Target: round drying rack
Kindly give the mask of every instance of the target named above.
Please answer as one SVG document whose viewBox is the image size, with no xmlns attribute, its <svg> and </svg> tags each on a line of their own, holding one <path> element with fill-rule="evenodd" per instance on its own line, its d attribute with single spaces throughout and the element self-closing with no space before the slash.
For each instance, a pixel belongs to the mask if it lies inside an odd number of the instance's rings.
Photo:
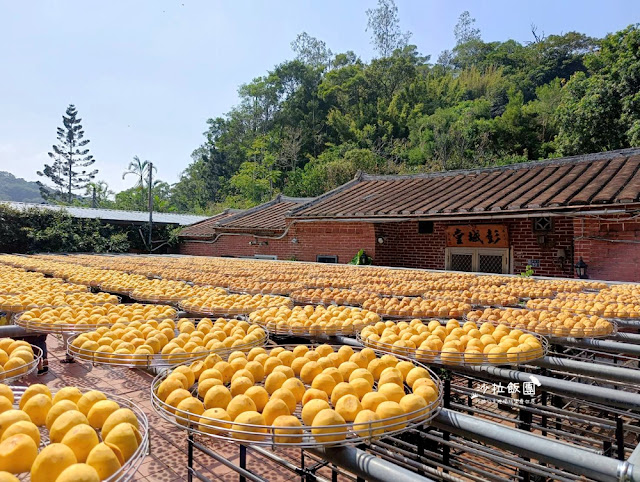
<svg viewBox="0 0 640 482">
<path fill-rule="evenodd" d="M 73 343 L 80 334 L 68 339 L 67 354 L 71 357 L 97 364 L 125 367 L 152 368 L 168 367 L 188 363 L 208 357 L 209 355 L 216 354 L 220 356 L 226 356 L 235 351 L 240 351 L 247 352 L 256 347 L 261 347 L 267 344 L 269 337 L 269 333 L 263 329 L 265 335 L 259 339 L 253 342 L 241 344 L 230 347 L 219 348 L 188 353 L 169 354 L 155 353 L 157 354 L 121 353 L 108 353 L 85 349 L 73 345 Z"/>
<path fill-rule="evenodd" d="M 396 357 L 401 361 L 409 361 L 417 367 L 425 368 L 437 388 L 437 397 L 422 408 L 405 414 L 369 422 L 350 423 L 312 427 L 304 425 L 301 418 L 301 409 L 298 403 L 294 414 L 302 425 L 298 427 L 277 427 L 244 423 L 236 423 L 195 414 L 172 407 L 157 396 L 158 387 L 171 371 L 170 367 L 162 371 L 154 380 L 151 387 L 151 403 L 154 409 L 160 416 L 180 429 L 206 437 L 231 443 L 258 445 L 277 447 L 296 447 L 339 446 L 356 445 L 364 443 L 426 424 L 437 415 L 442 405 L 443 395 L 442 383 L 437 375 L 430 369 L 418 361 L 402 357 Z M 197 383 L 191 389 L 192 396 L 197 397 Z M 293 349 L 296 345 L 281 345 L 286 349 Z M 405 385 L 405 393 L 411 393 L 410 389 Z M 351 347 L 356 352 L 364 348 Z M 316 345 L 305 345 L 312 349 Z M 265 386 L 261 381 L 257 386 Z M 313 433 L 317 429 L 322 433 Z M 378 388 L 375 383 L 373 389 Z"/>
<path fill-rule="evenodd" d="M 49 323 L 35 322 L 28 320 L 22 318 L 22 313 L 16 313 L 12 320 L 15 325 L 20 326 L 29 331 L 46 334 L 63 335 L 72 335 L 96 330 L 101 327 L 108 327 L 116 323 L 100 323 L 96 324 L 80 323 Z M 169 319 L 174 320 L 178 319 L 178 312 L 171 317 L 167 316 L 132 320 L 130 321 L 138 321 L 142 323 L 153 320 L 160 321 Z"/>
<path fill-rule="evenodd" d="M 524 332 L 528 332 L 538 336 L 545 337 L 555 342 L 567 339 L 593 339 L 606 338 L 616 334 L 618 331 L 618 324 L 615 319 L 603 318 L 610 326 L 610 328 L 597 329 L 593 327 L 584 328 L 582 334 L 571 334 L 570 332 L 566 334 L 559 331 L 559 327 L 540 327 L 536 326 L 534 329 L 526 328 L 521 328 L 519 324 L 512 325 L 506 321 L 482 319 L 483 318 L 473 319 L 468 319 L 465 314 L 465 321 L 470 321 L 479 325 L 483 323 L 487 322 L 495 326 L 504 325 L 512 329 L 519 329 Z M 521 308 L 528 311 L 542 311 L 540 310 L 531 310 L 527 308 Z M 566 312 L 573 315 L 577 313 Z"/>
<path fill-rule="evenodd" d="M 116 472 L 102 482 L 127 482 L 133 480 L 135 475 L 150 450 L 149 427 L 148 420 L 144 412 L 140 407 L 130 400 L 126 398 L 110 394 L 105 392 L 107 399 L 115 401 L 122 408 L 128 408 L 133 412 L 137 419 L 139 427 L 138 428 L 142 438 L 140 443 L 135 451 L 131 456 Z M 22 386 L 10 386 L 15 398 L 14 408 L 19 409 L 19 401 L 27 388 Z M 48 429 L 40 426 L 41 443 L 41 447 L 48 445 L 50 441 Z M 56 393 L 52 392 L 52 398 Z M 101 434 L 99 439 L 102 441 Z M 20 480 L 30 480 L 29 478 L 25 479 Z"/>
<path fill-rule="evenodd" d="M 37 371 L 38 367 L 43 355 L 42 349 L 34 345 L 30 345 L 34 355 L 34 359 L 26 363 L 25 365 L 1 372 L 2 379 L 2 383 L 9 384 L 25 377 Z"/>
<path fill-rule="evenodd" d="M 501 366 L 506 365 L 517 365 L 524 364 L 543 357 L 548 353 L 549 343 L 546 338 L 538 334 L 524 330 L 519 330 L 526 334 L 531 334 L 540 344 L 540 348 L 531 348 L 530 350 L 513 353 L 496 354 L 453 352 L 406 347 L 363 338 L 360 332 L 356 335 L 356 340 L 364 346 L 383 352 L 416 360 L 429 365 L 450 366 L 489 365 Z"/>
<path fill-rule="evenodd" d="M 210 317 L 237 317 L 246 316 L 255 311 L 266 308 L 278 308 L 281 306 L 293 307 L 293 303 L 289 298 L 287 302 L 282 302 L 284 304 L 265 307 L 252 307 L 230 308 L 226 308 L 214 306 L 208 307 L 195 307 L 189 304 L 186 300 L 181 301 L 176 305 L 183 311 L 193 316 Z"/>
</svg>

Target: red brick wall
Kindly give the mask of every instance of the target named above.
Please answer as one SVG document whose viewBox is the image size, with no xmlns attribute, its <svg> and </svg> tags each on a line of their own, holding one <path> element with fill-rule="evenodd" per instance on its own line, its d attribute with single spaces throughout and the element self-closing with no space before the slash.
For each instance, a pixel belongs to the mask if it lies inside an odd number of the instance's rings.
<svg viewBox="0 0 640 482">
<path fill-rule="evenodd" d="M 360 249 L 364 249 L 367 254 L 375 259 L 375 233 L 374 226 L 369 223 L 325 222 L 314 222 L 312 223 L 296 223 L 290 231 L 291 236 L 296 236 L 299 241 L 294 252 L 298 260 L 305 261 L 316 261 L 316 255 L 337 255 L 339 263 L 348 263 L 357 253 Z"/>
<path fill-rule="evenodd" d="M 581 256 L 588 266 L 587 272 L 590 279 L 595 279 L 626 281 L 640 281 L 640 228 L 640 219 L 631 221 L 628 215 L 591 218 L 574 218 L 575 248 L 574 264 Z"/>
<path fill-rule="evenodd" d="M 534 269 L 535 274 L 543 276 L 560 276 L 569 277 L 573 276 L 572 257 L 573 222 L 571 218 L 554 218 L 553 233 L 546 235 L 543 246 L 538 243 L 537 235 L 533 232 L 531 219 L 492 220 L 491 224 L 507 224 L 513 256 L 513 273 L 519 273 L 525 270 L 528 262 L 533 259 L 540 261 L 540 267 Z M 435 269 L 445 269 L 445 225 L 464 224 L 460 222 L 434 222 L 434 234 L 418 234 L 418 222 L 404 222 L 400 223 L 390 223 L 376 224 L 376 238 L 383 237 L 385 242 L 376 246 L 375 263 L 383 265 Z M 564 249 L 567 257 L 563 266 L 555 260 L 559 248 Z"/>
<path fill-rule="evenodd" d="M 434 234 L 418 234 L 418 222 L 412 221 L 395 223 L 384 223 L 375 225 L 375 236 L 384 240 L 383 244 L 377 244 L 376 249 L 375 264 L 382 265 L 434 269 L 445 269 L 445 235 L 444 231 L 445 223 L 434 223 Z"/>
<path fill-rule="evenodd" d="M 257 254 L 266 255 L 277 255 L 279 259 L 287 259 L 291 257 L 290 245 L 290 241 L 288 237 L 279 240 L 275 239 L 256 238 L 248 235 L 225 235 L 220 237 L 214 242 L 183 241 L 180 246 L 180 254 L 215 256 L 230 256 L 234 257 L 247 256 L 252 256 Z M 269 243 L 264 245 L 257 245 L 249 244 L 256 241 L 261 242 Z"/>
<path fill-rule="evenodd" d="M 538 233 L 534 233 L 531 219 L 515 219 L 508 222 L 510 242 L 512 249 L 513 273 L 517 274 L 525 271 L 529 260 L 540 260 L 540 268 L 533 268 L 536 275 L 545 276 L 574 277 L 572 258 L 573 246 L 573 219 L 565 217 L 552 217 L 553 228 L 550 234 L 545 234 L 544 244 L 538 244 Z M 565 257 L 564 263 L 560 263 L 557 258 L 558 249 L 564 249 Z"/>
<path fill-rule="evenodd" d="M 180 254 L 215 256 L 233 256 L 276 255 L 280 259 L 289 259 L 293 258 L 303 261 L 316 261 L 316 255 L 338 255 L 338 263 L 348 263 L 359 250 L 364 249 L 370 256 L 375 257 L 375 242 L 373 225 L 366 223 L 297 223 L 291 226 L 287 234 L 281 239 L 272 239 L 247 235 L 221 235 L 215 243 L 206 243 L 189 240 L 183 241 L 180 246 Z M 269 243 L 265 245 L 250 245 L 256 241 Z M 297 237 L 298 243 L 292 241 Z"/>
<path fill-rule="evenodd" d="M 277 240 L 258 237 L 257 241 L 267 241 L 267 245 L 249 245 L 257 239 L 252 236 L 221 236 L 216 243 L 210 244 L 186 241 L 180 245 L 180 254 L 218 256 L 252 256 L 256 254 L 277 255 L 279 259 L 297 259 L 303 261 L 315 261 L 317 255 L 337 255 L 340 263 L 348 263 L 359 249 L 364 249 L 378 265 L 436 269 L 445 269 L 445 226 L 462 222 L 435 222 L 433 234 L 418 234 L 418 223 L 414 221 L 407 222 L 374 224 L 368 223 L 326 222 L 293 224 L 284 239 Z M 539 260 L 541 266 L 534 268 L 535 275 L 571 277 L 575 276 L 573 266 L 581 255 L 589 267 L 589 278 L 640 282 L 640 220 L 632 223 L 625 214 L 624 218 L 612 216 L 603 218 L 553 217 L 553 231 L 545 236 L 544 244 L 539 244 L 537 234 L 533 232 L 531 219 L 491 220 L 492 224 L 506 224 L 508 228 L 513 263 L 512 272 L 517 273 L 524 271 L 529 260 Z M 563 264 L 559 263 L 556 256 L 558 249 L 564 249 L 567 257 Z M 385 240 L 383 244 L 376 243 L 379 236 Z M 292 242 L 293 238 L 299 239 L 297 244 Z M 619 242 L 615 241 L 634 241 L 637 243 Z"/>
</svg>

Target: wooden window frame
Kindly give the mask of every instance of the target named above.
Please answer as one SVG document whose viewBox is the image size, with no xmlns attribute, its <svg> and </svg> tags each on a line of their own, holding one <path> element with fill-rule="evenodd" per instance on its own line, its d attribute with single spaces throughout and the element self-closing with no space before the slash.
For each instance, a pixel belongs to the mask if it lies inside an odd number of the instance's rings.
<svg viewBox="0 0 640 482">
<path fill-rule="evenodd" d="M 471 272 L 479 272 L 479 265 L 480 255 L 485 255 L 494 256 L 498 255 L 502 256 L 502 274 L 506 274 L 510 273 L 511 257 L 511 252 L 510 248 L 482 248 L 460 247 L 447 247 L 445 250 L 445 270 L 451 270 L 451 258 L 452 254 L 466 254 L 472 256 L 472 268 Z"/>
</svg>

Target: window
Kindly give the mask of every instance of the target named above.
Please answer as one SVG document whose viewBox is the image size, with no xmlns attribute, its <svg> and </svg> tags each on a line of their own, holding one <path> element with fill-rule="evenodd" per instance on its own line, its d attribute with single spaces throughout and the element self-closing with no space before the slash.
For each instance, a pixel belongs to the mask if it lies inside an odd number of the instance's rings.
<svg viewBox="0 0 640 482">
<path fill-rule="evenodd" d="M 475 272 L 505 274 L 509 272 L 509 249 L 475 248 L 455 248 L 446 248 L 445 269 L 454 271 Z"/>
<path fill-rule="evenodd" d="M 418 224 L 418 233 L 421 234 L 433 234 L 434 230 L 434 225 L 433 221 L 419 221 Z"/>
<path fill-rule="evenodd" d="M 317 255 L 316 260 L 317 262 L 322 263 L 338 263 L 338 256 L 336 255 Z"/>
<path fill-rule="evenodd" d="M 551 217 L 537 217 L 532 219 L 532 226 L 533 232 L 538 233 L 548 233 L 552 231 L 553 226 Z"/>
<path fill-rule="evenodd" d="M 277 255 L 261 255 L 257 254 L 253 256 L 253 259 L 272 260 L 278 260 Z"/>
</svg>

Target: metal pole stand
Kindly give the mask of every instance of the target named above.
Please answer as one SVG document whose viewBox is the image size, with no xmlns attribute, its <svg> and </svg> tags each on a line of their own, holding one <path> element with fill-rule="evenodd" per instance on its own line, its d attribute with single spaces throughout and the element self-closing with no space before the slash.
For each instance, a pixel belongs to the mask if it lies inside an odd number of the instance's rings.
<svg viewBox="0 0 640 482">
<path fill-rule="evenodd" d="M 65 353 L 65 359 L 60 362 L 62 363 L 75 363 L 75 359 L 70 355 L 68 353 L 68 341 L 73 335 L 65 333 L 64 332 L 61 336 L 62 338 L 64 351 Z"/>
</svg>

